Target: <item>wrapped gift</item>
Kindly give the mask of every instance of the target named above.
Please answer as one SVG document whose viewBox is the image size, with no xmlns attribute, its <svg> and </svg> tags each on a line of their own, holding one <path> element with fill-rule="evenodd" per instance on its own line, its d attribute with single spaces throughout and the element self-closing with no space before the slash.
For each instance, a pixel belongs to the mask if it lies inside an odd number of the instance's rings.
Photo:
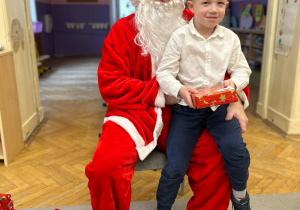
<svg viewBox="0 0 300 210">
<path fill-rule="evenodd" d="M 207 88 L 200 89 L 199 88 L 198 93 L 192 94 L 192 97 L 194 105 L 197 109 L 214 106 L 223 104 L 227 104 L 229 103 L 238 101 L 237 95 L 235 89 L 229 86 L 225 88 L 221 85 L 219 86 L 215 86 Z"/>
<path fill-rule="evenodd" d="M 11 199 L 11 195 L 9 194 L 1 194 L 0 192 L 0 210 L 14 210 L 13 203 L 13 201 Z"/>
</svg>

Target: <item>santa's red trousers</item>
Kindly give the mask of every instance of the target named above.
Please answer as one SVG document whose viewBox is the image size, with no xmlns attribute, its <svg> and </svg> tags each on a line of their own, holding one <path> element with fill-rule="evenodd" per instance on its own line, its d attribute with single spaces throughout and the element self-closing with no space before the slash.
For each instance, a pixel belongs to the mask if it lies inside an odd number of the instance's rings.
<svg viewBox="0 0 300 210">
<path fill-rule="evenodd" d="M 135 164 L 138 160 L 138 156 L 135 144 L 127 132 L 118 125 L 109 121 L 104 124 L 101 136 L 97 145 L 92 161 L 86 167 L 86 175 L 89 180 L 88 185 L 90 192 L 93 210 L 129 210 L 131 198 L 131 181 L 134 171 Z M 192 156 L 187 173 L 189 183 L 194 194 L 188 203 L 187 210 L 227 210 L 231 191 L 229 180 L 226 174 L 221 156 L 213 139 L 205 129 L 199 139 Z M 164 150 L 164 142 L 159 139 L 159 149 Z M 167 129 L 163 129 L 162 137 L 167 133 Z"/>
</svg>

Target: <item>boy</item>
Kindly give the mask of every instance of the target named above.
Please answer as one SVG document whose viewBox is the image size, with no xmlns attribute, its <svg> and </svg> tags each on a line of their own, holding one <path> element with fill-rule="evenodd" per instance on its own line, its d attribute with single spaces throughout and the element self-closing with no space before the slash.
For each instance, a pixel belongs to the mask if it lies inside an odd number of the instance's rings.
<svg viewBox="0 0 300 210">
<path fill-rule="evenodd" d="M 182 99 L 178 104 L 172 106 L 172 117 L 167 140 L 167 163 L 162 172 L 157 193 L 158 210 L 170 210 L 174 202 L 180 185 L 186 172 L 194 146 L 201 131 L 204 126 L 208 129 L 210 133 L 214 138 L 222 155 L 225 164 L 225 168 L 231 183 L 232 189 L 232 195 L 231 197 L 235 210 L 243 209 L 250 210 L 249 196 L 246 190 L 246 185 L 248 177 L 248 169 L 250 162 L 250 156 L 245 144 L 241 135 L 239 124 L 235 118 L 229 121 L 225 120 L 228 104 L 210 108 L 196 109 L 192 103 L 191 94 L 196 93 L 198 89 L 222 84 L 223 82 L 225 87 L 230 86 L 236 89 L 240 97 L 243 97 L 241 91 L 249 82 L 250 68 L 241 50 L 239 38 L 231 31 L 219 25 L 225 14 L 225 10 L 228 5 L 227 0 L 191 0 L 186 3 L 190 10 L 194 13 L 194 17 L 189 24 L 182 27 L 175 31 L 171 37 L 165 50 L 163 57 L 156 74 L 160 86 L 165 94 Z M 223 81 L 227 69 L 231 79 Z"/>
</svg>

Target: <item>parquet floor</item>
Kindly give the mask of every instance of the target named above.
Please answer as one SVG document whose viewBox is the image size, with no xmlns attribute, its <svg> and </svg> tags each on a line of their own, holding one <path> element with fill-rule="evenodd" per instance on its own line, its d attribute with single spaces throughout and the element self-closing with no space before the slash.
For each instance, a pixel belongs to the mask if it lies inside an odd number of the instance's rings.
<svg viewBox="0 0 300 210">
<path fill-rule="evenodd" d="M 90 203 L 87 185 L 87 179 L 84 174 L 85 165 L 90 161 L 98 139 L 98 134 L 101 130 L 104 115 L 106 108 L 102 106 L 103 101 L 98 91 L 96 70 L 99 62 L 99 58 L 82 57 L 55 59 L 50 62 L 52 69 L 40 77 L 40 86 L 41 102 L 44 109 L 45 119 L 37 133 L 10 165 L 6 167 L 0 161 L 0 192 L 11 194 L 16 208 L 24 208 L 71 205 L 84 205 Z M 264 194 L 300 192 L 300 138 L 285 139 L 259 119 L 253 115 L 258 91 L 258 84 L 254 80 L 251 85 L 251 106 L 247 111 L 249 121 L 244 138 L 247 143 L 251 156 L 250 176 L 248 190 L 250 194 Z M 155 200 L 155 194 L 161 171 L 144 171 L 135 173 L 132 182 L 132 201 Z M 188 198 L 193 195 L 185 179 L 185 192 L 183 196 L 178 195 L 178 198 Z"/>
</svg>

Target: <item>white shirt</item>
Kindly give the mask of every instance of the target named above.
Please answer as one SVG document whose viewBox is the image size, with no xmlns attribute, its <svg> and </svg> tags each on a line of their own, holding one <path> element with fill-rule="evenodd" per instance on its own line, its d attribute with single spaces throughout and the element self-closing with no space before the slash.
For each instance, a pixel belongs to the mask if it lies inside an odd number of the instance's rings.
<svg viewBox="0 0 300 210">
<path fill-rule="evenodd" d="M 207 39 L 200 35 L 193 25 L 193 18 L 190 23 L 180 28 L 173 33 L 167 45 L 162 59 L 156 73 L 158 82 L 161 88 L 164 93 L 178 98 L 179 89 L 184 85 L 198 89 L 223 84 L 226 69 L 231 76 L 231 80 L 235 83 L 238 95 L 243 95 L 242 90 L 244 88 L 248 85 L 251 72 L 248 63 L 241 50 L 240 40 L 234 32 L 222 26 L 218 25 L 212 35 Z M 187 105 L 182 99 L 179 104 L 183 105 Z"/>
</svg>

